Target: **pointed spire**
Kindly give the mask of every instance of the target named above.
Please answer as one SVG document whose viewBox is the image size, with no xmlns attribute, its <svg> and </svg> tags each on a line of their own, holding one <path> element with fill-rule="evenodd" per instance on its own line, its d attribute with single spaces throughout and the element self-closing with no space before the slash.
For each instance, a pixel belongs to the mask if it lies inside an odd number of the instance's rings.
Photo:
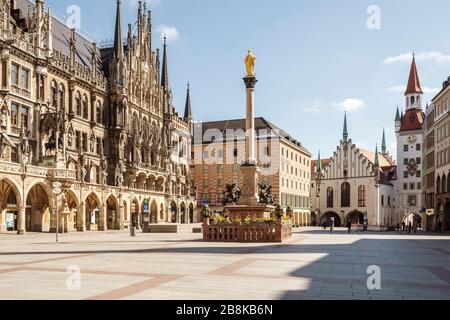
<svg viewBox="0 0 450 320">
<path fill-rule="evenodd" d="M 382 145 L 382 154 L 385 155 L 386 155 L 387 151 L 386 139 L 385 130 L 383 127 Z"/>
<path fill-rule="evenodd" d="M 343 138 L 344 142 L 347 142 L 348 138 L 348 134 L 347 117 L 347 113 L 345 112 L 344 124 L 343 133 Z"/>
<path fill-rule="evenodd" d="M 317 165 L 316 168 L 317 166 L 316 172 L 319 173 L 322 171 L 321 158 L 320 149 L 318 155 Z"/>
<path fill-rule="evenodd" d="M 190 85 L 188 82 L 187 87 L 187 92 L 185 108 L 184 119 L 185 122 L 188 122 L 192 120 L 192 108 L 190 96 Z"/>
<path fill-rule="evenodd" d="M 413 58 L 411 66 L 409 78 L 407 88 L 405 94 L 405 95 L 414 94 L 423 94 L 423 91 L 421 87 L 415 59 L 415 54 L 413 54 Z"/>
<path fill-rule="evenodd" d="M 378 145 L 377 143 L 375 153 L 375 157 L 374 166 L 377 168 L 379 168 L 380 163 L 379 162 L 378 146 Z"/>
<path fill-rule="evenodd" d="M 395 122 L 399 122 L 401 121 L 399 108 L 397 105 L 397 108 Z"/>
<path fill-rule="evenodd" d="M 114 47 L 114 53 L 116 58 L 118 59 L 123 57 L 124 53 L 122 39 L 121 17 L 121 8 L 120 10 L 121 4 L 121 0 L 117 0 L 117 5 L 116 22 L 115 26 Z"/>
<path fill-rule="evenodd" d="M 164 44 L 163 59 L 162 72 L 161 85 L 164 89 L 168 89 L 169 87 L 168 70 L 167 51 L 167 39 L 165 34 L 164 36 Z"/>
</svg>

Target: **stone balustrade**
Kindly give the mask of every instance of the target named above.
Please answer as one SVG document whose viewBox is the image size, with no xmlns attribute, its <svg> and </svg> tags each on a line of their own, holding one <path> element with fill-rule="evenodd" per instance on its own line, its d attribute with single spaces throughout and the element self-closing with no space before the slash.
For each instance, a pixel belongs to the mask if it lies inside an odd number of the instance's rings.
<svg viewBox="0 0 450 320">
<path fill-rule="evenodd" d="M 209 219 L 205 219 L 203 225 L 203 240 L 207 242 L 249 242 L 272 243 L 281 243 L 291 238 L 292 236 L 292 225 L 283 225 L 280 220 L 273 224 L 256 223 L 248 224 L 241 223 L 237 224 L 210 224 Z"/>
</svg>

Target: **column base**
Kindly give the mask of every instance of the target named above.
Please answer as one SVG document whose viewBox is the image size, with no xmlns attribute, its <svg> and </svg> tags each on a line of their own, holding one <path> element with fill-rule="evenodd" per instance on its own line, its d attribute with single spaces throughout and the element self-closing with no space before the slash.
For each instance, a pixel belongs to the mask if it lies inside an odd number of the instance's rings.
<svg viewBox="0 0 450 320">
<path fill-rule="evenodd" d="M 22 230 L 18 231 L 17 230 L 17 235 L 25 235 L 26 233 L 26 231 Z"/>
</svg>

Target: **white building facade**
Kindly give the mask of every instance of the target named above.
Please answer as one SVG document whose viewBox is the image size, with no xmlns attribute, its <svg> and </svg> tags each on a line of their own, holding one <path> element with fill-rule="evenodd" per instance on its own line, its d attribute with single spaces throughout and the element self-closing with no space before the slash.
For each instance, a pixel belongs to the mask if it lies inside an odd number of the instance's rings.
<svg viewBox="0 0 450 320">
<path fill-rule="evenodd" d="M 402 222 L 413 225 L 415 223 L 424 225 L 426 219 L 426 214 L 423 210 L 424 206 L 422 196 L 422 177 L 423 173 L 422 169 L 423 149 L 423 127 L 425 119 L 425 115 L 422 109 L 422 103 L 423 91 L 421 87 L 416 65 L 415 58 L 413 58 L 406 93 L 405 91 L 406 105 L 406 109 L 404 114 L 400 115 L 398 109 L 395 122 L 397 146 L 398 178 L 395 187 L 397 202 L 396 210 L 401 218 Z"/>
<path fill-rule="evenodd" d="M 323 162 L 319 159 L 312 168 L 316 179 L 312 185 L 313 209 L 315 213 L 316 222 L 321 225 L 328 222 L 333 218 L 336 227 L 346 226 L 349 220 L 355 225 L 362 225 L 367 224 L 372 230 L 382 230 L 397 223 L 397 218 L 394 214 L 394 187 L 393 182 L 396 178 L 396 169 L 395 162 L 386 151 L 384 133 L 382 150 L 380 154 L 377 147 L 375 153 L 359 148 L 348 139 L 347 124 L 347 117 L 345 117 L 343 137 L 332 158 L 327 162 L 326 166 L 322 167 Z"/>
</svg>

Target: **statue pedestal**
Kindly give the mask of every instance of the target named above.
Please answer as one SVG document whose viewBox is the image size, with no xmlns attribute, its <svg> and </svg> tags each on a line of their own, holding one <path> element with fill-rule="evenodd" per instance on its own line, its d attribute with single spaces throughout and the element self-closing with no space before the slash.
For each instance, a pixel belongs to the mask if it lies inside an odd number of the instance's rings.
<svg viewBox="0 0 450 320">
<path fill-rule="evenodd" d="M 262 204 L 256 204 L 254 205 L 232 205 L 226 206 L 227 213 L 230 218 L 235 219 L 244 219 L 250 217 L 256 219 L 270 219 L 275 209 L 275 207 Z"/>
<path fill-rule="evenodd" d="M 239 202 L 241 205 L 254 206 L 259 204 L 258 191 L 258 186 L 260 171 L 257 165 L 251 164 L 245 164 L 240 167 L 241 174 L 243 178 L 243 187 L 240 201 Z"/>
</svg>

